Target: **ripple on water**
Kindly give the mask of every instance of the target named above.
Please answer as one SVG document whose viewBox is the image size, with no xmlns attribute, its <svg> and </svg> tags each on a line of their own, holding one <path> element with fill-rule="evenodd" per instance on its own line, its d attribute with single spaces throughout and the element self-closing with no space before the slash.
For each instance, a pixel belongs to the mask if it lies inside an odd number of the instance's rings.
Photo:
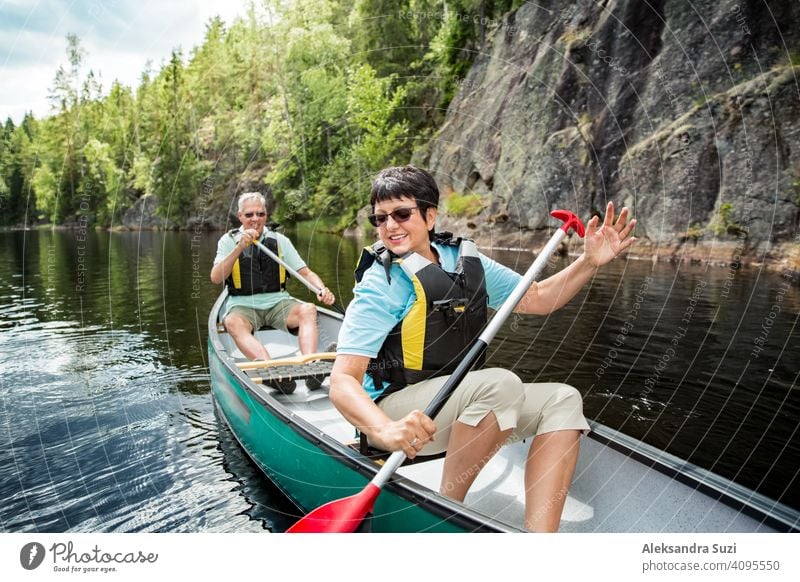
<svg viewBox="0 0 800 582">
<path fill-rule="evenodd" d="M 184 233 L 121 233 L 96 235 L 90 231 L 86 293 L 78 296 L 69 282 L 71 267 L 41 278 L 32 245 L 21 250 L 16 233 L 0 233 L 9 244 L 0 244 L 0 468 L 0 529 L 8 531 L 283 531 L 294 520 L 293 509 L 250 461 L 213 410 L 206 370 L 205 317 L 217 291 L 204 285 L 200 300 L 186 301 L 193 290 L 194 238 Z M 704 466 L 724 469 L 723 473 L 753 487 L 764 483 L 763 493 L 797 505 L 796 466 L 800 455 L 796 427 L 800 412 L 794 355 L 798 350 L 796 325 L 800 294 L 794 287 L 782 294 L 782 312 L 773 325 L 763 354 L 743 368 L 783 283 L 779 276 L 766 285 L 739 271 L 729 298 L 720 295 L 727 271 L 716 278 L 710 270 L 619 260 L 597 274 L 592 283 L 563 309 L 549 316 L 513 317 L 490 347 L 492 364 L 512 368 L 526 380 L 564 380 L 582 390 L 586 415 Z M 686 315 L 699 276 L 708 283 L 692 315 L 690 328 L 652 390 L 644 390 Z M 25 233 L 44 248 L 60 248 L 68 259 L 76 250 L 75 237 L 68 233 Z M 341 265 L 335 260 L 319 262 L 322 278 L 346 281 L 344 295 L 350 292 L 353 264 Z M 202 261 L 209 266 L 216 250 L 216 236 L 202 238 Z M 523 270 L 532 257 L 526 253 L 507 253 L 507 263 Z M 352 261 L 358 259 L 358 245 L 353 244 Z"/>
<path fill-rule="evenodd" d="M 263 529 L 263 523 L 243 517 L 229 521 L 205 516 L 215 503 L 216 489 L 231 490 L 229 475 L 223 471 L 219 446 L 209 447 L 216 439 L 216 427 L 207 388 L 207 373 L 198 366 L 179 368 L 160 361 L 162 354 L 152 347 L 152 338 L 127 331 L 111 331 L 98 326 L 81 327 L 73 321 L 27 321 L 19 317 L 13 330 L 0 334 L 4 373 L 0 386 L 0 405 L 5 423 L 0 449 L 0 466 L 14 467 L 13 478 L 2 478 L 3 499 L 0 520 L 5 531 L 192 531 L 209 528 L 219 531 L 254 531 Z M 216 470 L 197 465 L 197 459 L 187 460 L 182 449 L 202 448 Z M 182 386 L 205 383 L 201 396 L 181 391 Z M 244 515 L 251 507 L 246 502 L 239 510 Z"/>
</svg>

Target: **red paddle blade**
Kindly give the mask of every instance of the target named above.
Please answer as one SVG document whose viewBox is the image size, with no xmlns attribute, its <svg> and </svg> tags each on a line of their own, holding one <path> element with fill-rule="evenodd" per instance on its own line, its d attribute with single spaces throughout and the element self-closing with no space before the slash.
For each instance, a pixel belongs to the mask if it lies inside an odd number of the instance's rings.
<svg viewBox="0 0 800 582">
<path fill-rule="evenodd" d="M 287 533 L 352 533 L 357 529 L 363 520 L 372 509 L 375 501 L 380 492 L 380 488 L 370 482 L 361 492 L 355 495 L 341 499 L 332 501 L 317 508 L 302 518 L 287 530 Z"/>
</svg>

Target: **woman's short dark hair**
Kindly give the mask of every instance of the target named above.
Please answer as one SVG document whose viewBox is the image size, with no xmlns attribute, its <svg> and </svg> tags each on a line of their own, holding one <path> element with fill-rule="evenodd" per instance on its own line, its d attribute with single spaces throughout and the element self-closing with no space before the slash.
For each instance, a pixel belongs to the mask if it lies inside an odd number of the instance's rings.
<svg viewBox="0 0 800 582">
<path fill-rule="evenodd" d="M 434 178 L 426 171 L 413 166 L 389 167 L 379 172 L 373 180 L 370 198 L 370 202 L 373 212 L 377 203 L 392 199 L 398 199 L 405 196 L 415 199 L 422 215 L 426 214 L 428 208 L 438 208 L 439 198 L 439 190 Z"/>
</svg>

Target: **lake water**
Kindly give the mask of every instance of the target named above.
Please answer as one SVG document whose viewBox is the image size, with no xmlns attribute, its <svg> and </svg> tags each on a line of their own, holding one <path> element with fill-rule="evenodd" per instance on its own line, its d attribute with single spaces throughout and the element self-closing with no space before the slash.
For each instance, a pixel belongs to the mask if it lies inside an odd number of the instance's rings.
<svg viewBox="0 0 800 582">
<path fill-rule="evenodd" d="M 207 280 L 219 233 L 52 231 L 0 232 L 0 532 L 196 531 L 217 532 L 282 531 L 295 520 L 294 509 L 249 461 L 215 413 L 207 375 L 206 317 L 219 289 Z M 513 317 L 492 345 L 490 363 L 512 368 L 525 380 L 560 380 L 573 384 L 583 393 L 586 415 L 800 509 L 800 458 L 798 374 L 800 291 L 792 275 L 754 269 L 679 265 L 620 260 L 605 268 L 571 304 L 549 317 Z M 290 234 L 302 254 L 345 304 L 351 297 L 352 273 L 361 245 L 356 241 L 319 233 L 308 227 Z M 533 260 L 529 253 L 495 252 L 492 256 L 521 272 Z M 290 289 L 300 298 L 309 299 L 308 291 L 294 281 Z"/>
</svg>

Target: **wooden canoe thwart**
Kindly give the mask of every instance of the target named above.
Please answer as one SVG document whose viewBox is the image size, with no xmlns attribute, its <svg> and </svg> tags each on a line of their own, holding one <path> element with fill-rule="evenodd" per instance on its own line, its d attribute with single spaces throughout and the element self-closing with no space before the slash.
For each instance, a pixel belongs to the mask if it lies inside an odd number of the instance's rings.
<svg viewBox="0 0 800 582">
<path fill-rule="evenodd" d="M 325 360 L 330 361 L 335 360 L 336 355 L 335 352 L 323 352 L 312 354 L 302 355 L 292 358 L 278 359 L 265 362 L 259 361 L 237 362 L 236 365 L 240 370 L 251 370 L 291 366 L 301 366 L 312 363 L 318 360 Z"/>
</svg>

